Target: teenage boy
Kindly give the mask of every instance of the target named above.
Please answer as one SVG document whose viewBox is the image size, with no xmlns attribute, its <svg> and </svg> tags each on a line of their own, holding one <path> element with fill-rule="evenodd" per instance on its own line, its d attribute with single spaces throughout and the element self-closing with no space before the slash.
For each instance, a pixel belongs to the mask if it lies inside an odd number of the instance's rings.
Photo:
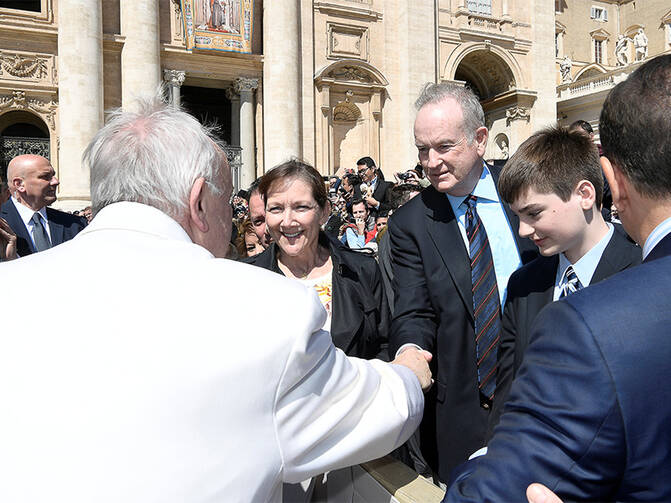
<svg viewBox="0 0 671 503">
<path fill-rule="evenodd" d="M 603 189 L 603 180 L 597 149 L 586 135 L 554 127 L 542 130 L 525 141 L 502 169 L 498 184 L 500 195 L 519 217 L 519 236 L 531 238 L 538 247 L 541 256 L 517 270 L 510 278 L 503 316 L 501 341 L 498 353 L 497 389 L 489 422 L 487 438 L 491 438 L 493 427 L 497 424 L 513 380 L 520 365 L 529 340 L 532 322 L 540 310 L 547 304 L 640 263 L 641 249 L 630 242 L 609 223 L 605 222 L 600 211 Z"/>
</svg>

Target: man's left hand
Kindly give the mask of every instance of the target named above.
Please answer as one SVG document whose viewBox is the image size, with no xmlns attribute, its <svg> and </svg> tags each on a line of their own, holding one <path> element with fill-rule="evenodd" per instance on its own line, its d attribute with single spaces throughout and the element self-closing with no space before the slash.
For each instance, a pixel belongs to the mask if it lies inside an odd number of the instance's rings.
<svg viewBox="0 0 671 503">
<path fill-rule="evenodd" d="M 554 493 L 549 489 L 541 484 L 537 483 L 532 483 L 534 484 L 529 485 L 526 492 L 527 498 L 529 503 L 562 503 L 562 500 Z"/>
<path fill-rule="evenodd" d="M 367 196 L 366 199 L 367 205 L 372 208 L 377 208 L 379 204 L 379 203 L 376 199 L 371 196 Z"/>
</svg>

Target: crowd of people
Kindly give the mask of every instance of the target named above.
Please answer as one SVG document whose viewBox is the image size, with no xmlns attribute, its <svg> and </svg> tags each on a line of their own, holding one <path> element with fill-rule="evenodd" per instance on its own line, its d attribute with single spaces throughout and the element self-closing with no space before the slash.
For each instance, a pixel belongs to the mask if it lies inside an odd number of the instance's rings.
<svg viewBox="0 0 671 503">
<path fill-rule="evenodd" d="M 426 84 L 417 101 L 414 135 L 420 163 L 388 180 L 370 156 L 328 178 L 296 158 L 282 163 L 232 198 L 229 166 L 215 136 L 189 115 L 153 100 L 142 103 L 139 112 L 117 111 L 92 141 L 83 158 L 91 173 L 92 220 L 51 209 L 58 181 L 48 159 L 23 155 L 10 162 L 0 223 L 0 275 L 14 289 L 4 308 L 18 314 L 45 273 L 62 289 L 48 308 L 64 315 L 47 330 L 26 330 L 19 316 L 9 317 L 0 338 L 0 398 L 9 411 L 0 418 L 0 463 L 5 474 L 0 499 L 10 501 L 87 501 L 103 487 L 109 488 L 108 501 L 200 501 L 220 493 L 222 500 L 282 501 L 282 486 L 392 452 L 446 490 L 445 502 L 518 501 L 671 501 L 671 392 L 665 382 L 671 377 L 670 298 L 671 248 L 671 55 L 663 55 L 646 62 L 609 93 L 600 116 L 598 148 L 588 122 L 542 128 L 523 142 L 501 169 L 483 161 L 489 135 L 479 100 L 469 89 L 448 83 Z M 84 313 L 69 303 L 84 291 L 95 301 Z"/>
</svg>

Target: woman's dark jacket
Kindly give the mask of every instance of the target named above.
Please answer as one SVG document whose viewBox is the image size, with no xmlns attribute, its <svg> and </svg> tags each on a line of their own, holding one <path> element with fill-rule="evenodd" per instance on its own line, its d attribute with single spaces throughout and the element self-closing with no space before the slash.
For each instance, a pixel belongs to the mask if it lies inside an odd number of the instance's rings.
<svg viewBox="0 0 671 503">
<path fill-rule="evenodd" d="M 329 249 L 333 266 L 332 279 L 332 306 L 331 335 L 335 346 L 343 350 L 347 355 L 367 359 L 377 358 L 387 360 L 387 337 L 390 319 L 388 307 L 378 266 L 374 258 L 348 249 L 320 231 L 319 244 Z M 243 260 L 244 262 L 282 274 L 277 262 L 277 243 L 272 243 L 263 253 Z"/>
</svg>

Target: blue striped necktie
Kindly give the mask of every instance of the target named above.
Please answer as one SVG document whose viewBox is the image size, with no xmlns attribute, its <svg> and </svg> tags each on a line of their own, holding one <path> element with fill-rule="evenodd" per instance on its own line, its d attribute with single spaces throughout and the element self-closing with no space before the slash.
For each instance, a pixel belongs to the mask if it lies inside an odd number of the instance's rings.
<svg viewBox="0 0 671 503">
<path fill-rule="evenodd" d="M 559 298 L 563 298 L 583 288 L 583 287 L 572 266 L 569 266 L 566 270 L 564 274 L 565 278 L 565 282 L 562 287 Z"/>
<path fill-rule="evenodd" d="M 501 330 L 501 307 L 492 255 L 486 231 L 476 209 L 477 198 L 471 194 L 464 202 L 467 207 L 465 218 L 466 222 L 466 232 L 469 243 L 469 252 L 471 268 L 474 323 L 476 344 L 476 357 L 479 389 L 486 398 L 492 400 L 496 385 L 497 352 Z"/>
</svg>

